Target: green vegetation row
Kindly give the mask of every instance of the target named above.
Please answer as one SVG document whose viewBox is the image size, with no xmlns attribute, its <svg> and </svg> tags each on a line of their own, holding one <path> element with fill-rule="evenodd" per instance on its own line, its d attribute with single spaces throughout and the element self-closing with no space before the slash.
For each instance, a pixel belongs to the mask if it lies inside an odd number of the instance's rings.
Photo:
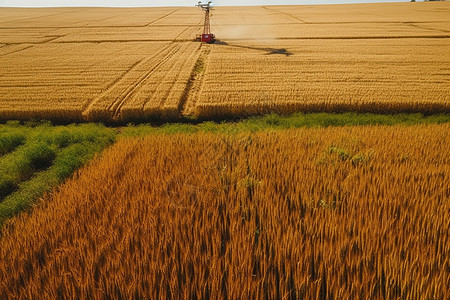
<svg viewBox="0 0 450 300">
<path fill-rule="evenodd" d="M 140 136 L 155 133 L 171 134 L 174 133 L 187 133 L 206 132 L 229 133 L 254 132 L 263 130 L 284 129 L 307 127 L 351 126 L 376 125 L 408 125 L 431 124 L 440 124 L 450 122 L 450 114 L 439 114 L 426 116 L 422 114 L 395 114 L 391 115 L 351 113 L 297 113 L 287 116 L 281 116 L 276 114 L 272 114 L 233 121 L 211 122 L 211 121 L 195 124 L 187 122 L 185 123 L 170 123 L 159 126 L 150 126 L 147 124 L 129 125 L 123 128 L 122 135 L 127 136 Z"/>
<path fill-rule="evenodd" d="M 101 125 L 89 124 L 62 126 L 53 126 L 49 123 L 30 123 L 23 125 L 18 122 L 9 122 L 4 125 L 0 125 L 0 227 L 5 220 L 30 207 L 34 201 L 45 193 L 61 183 L 77 169 L 85 163 L 106 146 L 112 143 L 115 138 L 115 131 Z"/>
</svg>

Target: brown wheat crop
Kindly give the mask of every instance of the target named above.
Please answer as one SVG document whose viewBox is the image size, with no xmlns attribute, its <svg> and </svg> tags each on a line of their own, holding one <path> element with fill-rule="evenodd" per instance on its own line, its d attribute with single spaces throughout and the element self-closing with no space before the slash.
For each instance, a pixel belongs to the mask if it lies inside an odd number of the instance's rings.
<svg viewBox="0 0 450 300">
<path fill-rule="evenodd" d="M 139 298 L 321 299 L 444 299 L 449 292 L 450 266 L 449 214 L 450 210 L 449 174 L 450 170 L 449 125 L 305 129 L 228 135 L 202 133 L 187 135 L 155 135 L 145 138 L 123 139 L 36 206 L 32 213 L 16 217 L 4 228 L 0 242 L 0 298 L 116 298 Z"/>
</svg>

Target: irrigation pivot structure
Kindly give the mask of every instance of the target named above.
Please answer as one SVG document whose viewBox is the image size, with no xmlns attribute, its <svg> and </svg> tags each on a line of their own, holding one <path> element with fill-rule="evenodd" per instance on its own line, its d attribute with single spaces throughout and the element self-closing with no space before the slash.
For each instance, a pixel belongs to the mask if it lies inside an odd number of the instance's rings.
<svg viewBox="0 0 450 300">
<path fill-rule="evenodd" d="M 211 5 L 212 1 L 210 1 L 207 3 L 202 3 L 200 0 L 196 6 L 201 8 L 204 12 L 205 13 L 204 26 L 203 33 L 199 38 L 200 42 L 213 43 L 215 42 L 215 35 L 211 33 L 210 22 L 210 11 L 213 9 Z"/>
</svg>

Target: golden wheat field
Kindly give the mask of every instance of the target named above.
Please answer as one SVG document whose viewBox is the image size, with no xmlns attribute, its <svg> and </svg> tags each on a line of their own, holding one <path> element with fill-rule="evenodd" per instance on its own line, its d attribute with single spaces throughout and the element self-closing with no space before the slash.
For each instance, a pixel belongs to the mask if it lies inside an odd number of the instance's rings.
<svg viewBox="0 0 450 300">
<path fill-rule="evenodd" d="M 33 9 L 1 8 L 0 14 L 0 120 L 40 118 L 62 121 L 129 121 L 152 118 L 175 119 L 184 116 L 207 118 L 250 115 L 270 112 L 289 113 L 300 111 L 423 112 L 450 112 L 450 23 L 449 18 L 450 2 L 425 3 L 399 3 L 305 6 L 217 7 L 213 13 L 212 30 L 220 41 L 214 45 L 201 44 L 192 40 L 201 31 L 202 13 L 198 8 L 58 8 Z"/>
<path fill-rule="evenodd" d="M 145 138 L 123 138 L 56 191 L 45 197 L 32 213 L 19 215 L 5 227 L 0 242 L 0 298 L 32 298 L 115 299 L 170 298 L 199 299 L 444 299 L 450 292 L 448 284 L 450 279 L 449 198 L 450 151 L 447 145 L 450 127 L 445 125 L 411 126 L 337 127 L 238 134 L 234 135 L 205 133 L 149 136 Z"/>
</svg>

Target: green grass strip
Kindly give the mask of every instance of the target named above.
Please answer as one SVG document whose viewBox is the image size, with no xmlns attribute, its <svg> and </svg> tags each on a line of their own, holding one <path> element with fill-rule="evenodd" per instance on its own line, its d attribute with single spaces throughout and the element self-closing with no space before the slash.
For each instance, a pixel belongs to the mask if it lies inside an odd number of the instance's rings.
<svg viewBox="0 0 450 300">
<path fill-rule="evenodd" d="M 301 113 L 297 113 L 289 116 L 282 116 L 274 114 L 249 118 L 234 122 L 225 122 L 217 123 L 209 121 L 198 124 L 190 124 L 178 123 L 168 124 L 158 127 L 152 127 L 147 124 L 133 125 L 129 125 L 122 129 L 122 136 L 139 136 L 157 133 L 165 134 L 186 133 L 206 132 L 227 133 L 251 132 L 256 131 L 278 129 L 285 129 L 305 127 L 353 126 L 370 125 L 407 125 L 430 124 L 438 124 L 450 122 L 450 114 L 442 114 L 426 116 L 421 114 L 397 114 L 391 115 L 348 113 L 337 114 L 329 113 L 313 113 L 307 114 Z"/>
<path fill-rule="evenodd" d="M 52 126 L 48 123 L 22 125 L 16 122 L 10 122 L 5 125 L 0 125 L 0 136 L 12 136 L 18 133 L 25 138 L 22 145 L 17 146 L 13 151 L 0 158 L 0 189 L 4 188 L 2 196 L 0 192 L 0 227 L 5 221 L 18 213 L 31 207 L 34 202 L 46 192 L 60 184 L 78 168 L 84 164 L 105 147 L 115 141 L 116 131 L 102 125 L 88 124 L 61 126 Z"/>
</svg>

